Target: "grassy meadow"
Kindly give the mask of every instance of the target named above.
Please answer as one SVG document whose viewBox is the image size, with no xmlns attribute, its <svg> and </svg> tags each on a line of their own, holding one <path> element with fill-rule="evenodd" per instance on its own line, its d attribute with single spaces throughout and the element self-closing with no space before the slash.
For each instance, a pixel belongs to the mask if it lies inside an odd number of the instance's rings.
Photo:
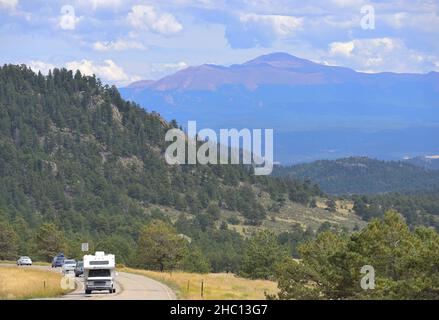
<svg viewBox="0 0 439 320">
<path fill-rule="evenodd" d="M 0 299 L 24 299 L 43 298 L 59 296 L 67 292 L 60 287 L 61 273 L 50 272 L 26 267 L 19 267 L 9 266 L 7 267 L 0 267 Z"/>
<path fill-rule="evenodd" d="M 265 299 L 265 293 L 272 294 L 278 291 L 276 282 L 264 280 L 253 280 L 237 277 L 235 274 L 219 273 L 200 274 L 183 272 L 160 272 L 128 268 L 117 269 L 123 272 L 128 272 L 143 275 L 164 283 L 176 291 L 177 295 L 180 299 L 195 300 L 199 300 L 203 299 L 208 300 L 231 300 L 235 299 L 252 300 Z M 204 286 L 204 293 L 201 298 L 201 284 L 203 280 Z"/>
</svg>

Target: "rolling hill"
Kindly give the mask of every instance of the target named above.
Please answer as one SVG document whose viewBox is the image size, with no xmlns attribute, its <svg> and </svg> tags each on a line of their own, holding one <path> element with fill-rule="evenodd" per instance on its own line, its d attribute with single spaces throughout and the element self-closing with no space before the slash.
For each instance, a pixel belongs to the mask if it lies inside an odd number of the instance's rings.
<svg viewBox="0 0 439 320">
<path fill-rule="evenodd" d="M 279 167 L 275 169 L 275 175 L 288 176 L 300 179 L 309 179 L 320 186 L 324 191 L 333 194 L 364 194 L 369 195 L 376 194 L 397 192 L 408 193 L 421 193 L 425 191 L 439 191 L 439 171 L 435 170 L 430 170 L 404 162 L 388 161 L 383 161 L 362 157 L 352 157 L 335 160 L 322 160 L 306 164 L 297 165 L 289 167 Z"/>
</svg>

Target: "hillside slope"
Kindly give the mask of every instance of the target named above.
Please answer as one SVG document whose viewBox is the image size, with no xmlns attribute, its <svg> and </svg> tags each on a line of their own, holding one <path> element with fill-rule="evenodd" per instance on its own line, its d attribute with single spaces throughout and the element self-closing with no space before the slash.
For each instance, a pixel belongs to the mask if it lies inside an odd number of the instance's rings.
<svg viewBox="0 0 439 320">
<path fill-rule="evenodd" d="M 419 193 L 423 191 L 439 191 L 439 171 L 425 169 L 405 162 L 383 161 L 362 157 L 352 157 L 336 160 L 324 160 L 288 167 L 280 167 L 275 169 L 275 175 L 285 176 L 285 175 L 301 179 L 309 179 L 320 186 L 324 191 L 333 194 L 375 194 L 397 192 L 414 192 Z"/>
<path fill-rule="evenodd" d="M 431 170 L 439 170 L 439 155 L 435 155 L 431 156 L 423 156 L 406 159 L 405 158 L 405 162 Z"/>
<path fill-rule="evenodd" d="M 183 214 L 195 221 L 200 230 L 217 226 L 229 219 L 244 225 L 260 225 L 280 199 L 284 202 L 294 202 L 305 210 L 314 197 L 322 197 L 322 192 L 314 185 L 290 179 L 277 179 L 253 176 L 250 168 L 236 165 L 222 165 L 212 166 L 192 165 L 170 166 L 165 163 L 163 154 L 166 147 L 164 135 L 172 126 L 155 113 L 149 113 L 137 105 L 123 100 L 115 87 L 104 86 L 96 78 L 82 76 L 78 71 L 75 75 L 71 71 L 54 69 L 48 76 L 36 74 L 24 66 L 9 65 L 0 68 L 0 219 L 19 222 L 22 227 L 33 229 L 45 222 L 53 222 L 69 235 L 86 235 L 96 239 L 112 235 L 119 235 L 128 241 L 135 241 L 139 229 L 158 209 L 174 221 Z"/>
</svg>

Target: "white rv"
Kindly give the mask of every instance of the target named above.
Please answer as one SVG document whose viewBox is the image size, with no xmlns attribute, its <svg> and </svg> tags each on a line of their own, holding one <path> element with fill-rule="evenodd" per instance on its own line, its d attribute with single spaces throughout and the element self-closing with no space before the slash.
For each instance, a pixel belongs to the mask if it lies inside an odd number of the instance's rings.
<svg viewBox="0 0 439 320">
<path fill-rule="evenodd" d="M 83 257 L 85 293 L 89 294 L 93 291 L 100 291 L 107 290 L 111 293 L 116 293 L 115 284 L 115 278 L 116 274 L 115 267 L 115 256 L 111 254 L 106 254 L 103 252 L 99 251 L 92 255 L 86 255 Z"/>
</svg>

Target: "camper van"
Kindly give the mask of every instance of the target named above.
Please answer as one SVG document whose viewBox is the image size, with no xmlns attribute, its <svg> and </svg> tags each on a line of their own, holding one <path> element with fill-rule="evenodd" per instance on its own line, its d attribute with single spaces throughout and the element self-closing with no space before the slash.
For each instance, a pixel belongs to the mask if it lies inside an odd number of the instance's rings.
<svg viewBox="0 0 439 320">
<path fill-rule="evenodd" d="M 83 258 L 84 275 L 84 279 L 85 293 L 89 294 L 93 291 L 102 291 L 107 290 L 111 293 L 116 293 L 115 284 L 115 278 L 116 274 L 115 267 L 115 256 L 111 254 L 106 254 L 102 251 L 98 251 L 93 255 L 85 255 Z"/>
</svg>

